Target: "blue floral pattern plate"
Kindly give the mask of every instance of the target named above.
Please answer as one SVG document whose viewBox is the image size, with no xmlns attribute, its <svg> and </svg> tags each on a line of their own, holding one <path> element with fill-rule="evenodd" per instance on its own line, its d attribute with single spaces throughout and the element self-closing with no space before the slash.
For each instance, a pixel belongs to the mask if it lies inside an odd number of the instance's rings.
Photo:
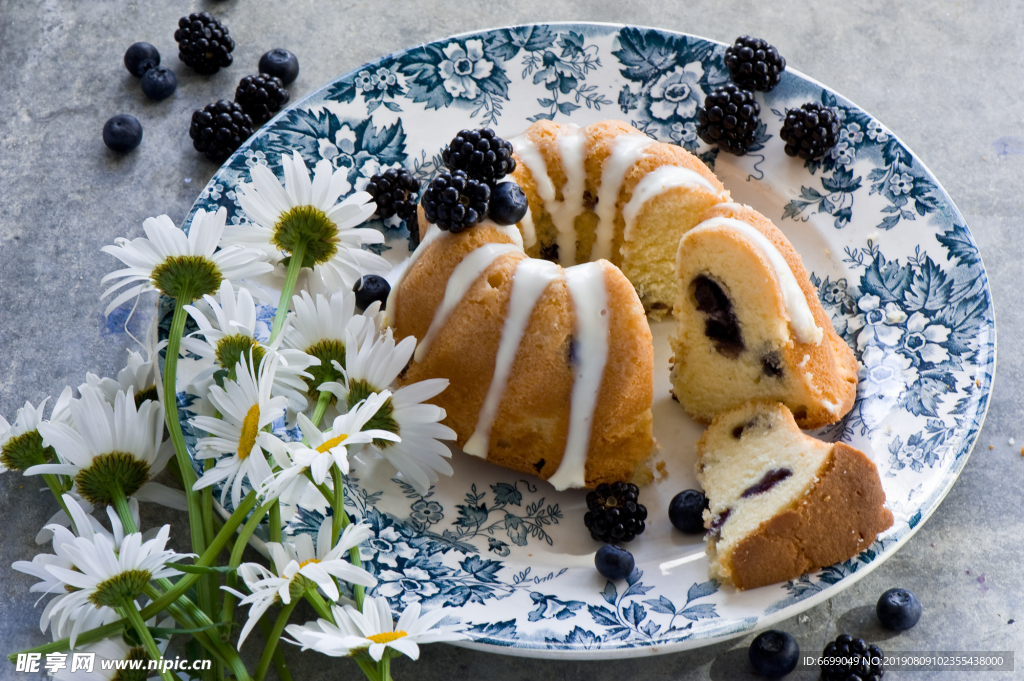
<svg viewBox="0 0 1024 681">
<path fill-rule="evenodd" d="M 723 62 L 725 45 L 694 36 L 650 28 L 569 23 L 520 26 L 455 36 L 386 56 L 320 88 L 261 128 L 215 175 L 194 206 L 212 210 L 223 205 L 234 223 L 244 220 L 234 192 L 253 164 L 265 164 L 280 174 L 280 156 L 298 150 L 310 166 L 323 158 L 346 170 L 350 190 L 360 190 L 382 168 L 403 166 L 425 181 L 439 169 L 441 148 L 460 128 L 490 126 L 507 139 L 540 118 L 584 124 L 607 118 L 624 119 L 656 139 L 681 145 L 711 165 L 736 198 L 773 218 L 801 253 L 837 330 L 856 351 L 861 367 L 857 403 L 844 421 L 816 434 L 828 440 L 842 439 L 870 454 L 878 465 L 895 524 L 867 550 L 852 559 L 785 583 L 739 593 L 708 579 L 703 541 L 674 532 L 667 518 L 667 502 L 682 489 L 697 487 L 691 471 L 700 430 L 668 396 L 668 323 L 654 323 L 657 374 L 654 410 L 657 436 L 664 446 L 665 475 L 641 492 L 650 513 L 649 530 L 629 546 L 638 567 L 627 580 L 611 583 L 594 570 L 595 544 L 583 530 L 584 491 L 557 492 L 546 483 L 455 452 L 455 475 L 421 495 L 397 478 L 387 462 L 354 465 L 345 497 L 351 514 L 372 524 L 376 534 L 362 554 L 392 606 L 452 607 L 474 639 L 465 645 L 510 654 L 557 658 L 600 658 L 662 653 L 706 645 L 795 615 L 847 587 L 897 550 L 934 511 L 962 470 L 985 416 L 995 364 L 995 324 L 988 279 L 972 235 L 948 195 L 916 156 L 876 119 L 836 93 L 790 69 L 774 91 L 761 95 L 762 121 L 749 155 L 733 157 L 701 142 L 695 132 L 695 112 L 707 93 L 730 78 Z M 779 134 L 785 111 L 810 100 L 836 107 L 842 120 L 841 141 L 823 160 L 805 163 L 785 156 Z M 397 264 L 410 254 L 408 227 L 395 220 L 371 223 L 387 237 L 377 251 Z M 288 508 L 289 532 L 314 532 L 324 518 L 325 507 Z M 190 417 L 187 395 L 181 392 L 183 422 Z M 185 425 L 190 446 L 198 435 Z M 274 308 L 260 309 L 268 323 Z"/>
</svg>

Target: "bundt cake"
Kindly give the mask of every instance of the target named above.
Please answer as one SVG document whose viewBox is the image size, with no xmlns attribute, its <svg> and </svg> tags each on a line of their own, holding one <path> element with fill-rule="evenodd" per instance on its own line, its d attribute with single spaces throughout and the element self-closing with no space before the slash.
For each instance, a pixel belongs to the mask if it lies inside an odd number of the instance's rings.
<svg viewBox="0 0 1024 681">
<path fill-rule="evenodd" d="M 570 267 L 527 257 L 518 228 L 486 222 L 456 234 L 430 226 L 389 296 L 385 311 L 398 339 L 411 335 L 420 340 L 413 359 L 401 379 L 405 384 L 439 376 L 450 379 L 449 387 L 432 401 L 447 411 L 444 423 L 454 429 L 464 451 L 501 465 L 541 477 L 560 489 L 620 481 L 648 482 L 652 475 L 646 462 L 656 448 L 652 432 L 653 347 L 649 325 L 632 284 L 606 259 Z"/>
<path fill-rule="evenodd" d="M 857 365 L 853 352 L 834 330 L 819 301 L 800 258 L 784 235 L 771 221 L 748 206 L 722 202 L 708 209 L 699 225 L 689 230 L 679 241 L 677 257 L 678 297 L 673 310 L 679 326 L 670 343 L 674 354 L 671 375 L 674 394 L 689 414 L 705 424 L 721 413 L 755 398 L 781 401 L 790 408 L 801 428 L 813 428 L 836 422 L 852 408 L 856 395 Z"/>
<path fill-rule="evenodd" d="M 657 318 L 668 312 L 675 300 L 678 285 L 674 275 L 675 247 L 683 233 L 695 225 L 708 207 L 729 200 L 729 193 L 710 169 L 682 147 L 655 141 L 623 121 L 607 120 L 582 127 L 542 120 L 531 125 L 523 134 L 511 140 L 517 165 L 511 176 L 528 196 L 529 212 L 520 224 L 527 255 L 556 261 L 566 266 L 605 258 L 620 268 L 636 290 L 645 309 Z"/>
<path fill-rule="evenodd" d="M 704 516 L 710 577 L 744 590 L 798 577 L 803 573 L 848 559 L 865 549 L 894 522 L 891 512 L 884 507 L 885 497 L 875 464 L 863 453 L 843 443 L 827 444 L 801 433 L 789 409 L 777 402 L 752 401 L 716 417 L 698 444 L 697 476 L 710 501 Z"/>
</svg>

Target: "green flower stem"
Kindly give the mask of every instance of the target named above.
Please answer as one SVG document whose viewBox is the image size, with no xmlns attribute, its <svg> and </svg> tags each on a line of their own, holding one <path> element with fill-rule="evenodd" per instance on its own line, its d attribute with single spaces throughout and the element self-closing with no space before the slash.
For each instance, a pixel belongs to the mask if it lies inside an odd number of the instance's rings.
<svg viewBox="0 0 1024 681">
<path fill-rule="evenodd" d="M 203 554 L 206 547 L 206 539 L 201 506 L 193 487 L 196 481 L 195 473 L 185 443 L 178 415 L 176 388 L 176 372 L 181 339 L 183 335 L 186 318 L 185 304 L 192 300 L 184 300 L 187 296 L 181 296 L 175 300 L 175 307 L 169 332 L 164 365 L 164 403 L 166 424 L 175 450 L 175 456 L 182 479 L 187 502 L 193 554 Z M 208 588 L 199 588 L 200 606 L 209 613 L 213 606 Z"/>
<path fill-rule="evenodd" d="M 319 617 L 332 623 L 336 624 L 333 614 L 328 603 L 325 601 L 316 588 L 305 590 L 304 596 L 317 613 Z"/>
<path fill-rule="evenodd" d="M 360 667 L 369 681 L 382 681 L 378 665 L 368 654 L 365 650 L 356 654 L 352 657 Z"/>
<path fill-rule="evenodd" d="M 306 245 L 305 241 L 300 241 L 290 255 L 285 281 L 272 327 L 269 344 L 273 344 L 283 328 L 290 307 L 292 295 L 305 257 Z"/>
<path fill-rule="evenodd" d="M 157 661 L 162 659 L 162 654 L 145 623 L 136 605 L 133 601 L 128 601 L 122 607 L 118 608 L 120 614 L 131 622 L 137 633 L 151 660 Z M 177 675 L 168 670 L 164 670 L 161 666 L 160 673 L 161 678 L 167 681 L 180 681 Z"/>
<path fill-rule="evenodd" d="M 63 483 L 58 476 L 50 474 L 44 474 L 42 477 L 62 510 L 70 520 L 72 517 L 63 499 L 63 495 L 66 491 Z"/>
<path fill-rule="evenodd" d="M 313 425 L 319 427 L 320 420 L 321 420 L 328 406 L 333 395 L 330 391 L 320 391 L 319 394 L 317 403 L 311 419 Z"/>
<path fill-rule="evenodd" d="M 390 663 L 391 657 L 387 648 L 385 650 L 379 665 L 381 677 L 381 681 L 393 681 L 390 672 Z"/>
<path fill-rule="evenodd" d="M 212 542 L 215 537 L 214 527 L 213 486 L 206 486 L 201 492 L 201 501 L 204 537 L 207 543 Z M 218 614 L 217 609 L 219 586 L 219 578 L 214 572 L 202 579 L 198 587 L 201 591 L 205 589 L 205 599 L 211 604 L 211 608 L 207 611 L 211 618 L 216 619 Z M 215 466 L 215 460 L 206 458 L 204 470 L 208 471 Z"/>
<path fill-rule="evenodd" d="M 115 510 L 122 524 L 124 530 L 126 534 L 138 533 L 138 529 L 131 511 L 125 494 L 119 482 L 115 480 L 112 492 Z"/>
<path fill-rule="evenodd" d="M 273 662 L 280 681 L 292 681 L 292 677 L 281 647 L 277 647 L 273 654 Z M 261 618 L 258 623 L 265 638 L 269 639 L 271 632 L 271 625 Z"/>
<path fill-rule="evenodd" d="M 283 632 L 288 619 L 292 611 L 298 603 L 299 599 L 293 599 L 292 602 L 283 606 L 274 625 L 270 633 L 254 677 L 254 681 L 263 681 L 271 662 L 279 640 Z"/>
<path fill-rule="evenodd" d="M 228 565 L 233 568 L 237 568 L 240 564 L 244 550 L 248 544 L 249 539 L 269 509 L 272 502 L 268 502 L 257 509 L 242 528 L 231 552 Z M 230 592 L 225 592 L 221 615 L 222 630 L 226 634 L 230 632 L 234 618 L 235 597 Z M 237 588 L 237 573 L 233 571 L 227 574 L 227 586 L 231 588 Z"/>
<path fill-rule="evenodd" d="M 269 538 L 271 542 L 282 543 L 282 525 L 280 505 L 278 499 L 274 499 L 270 506 L 268 515 L 269 529 Z"/>
<path fill-rule="evenodd" d="M 334 499 L 332 503 L 333 512 L 332 525 L 332 545 L 336 544 L 343 529 L 349 526 L 351 522 L 344 508 L 344 482 L 343 475 L 337 465 L 333 463 L 331 473 L 334 490 Z M 365 588 L 361 585 L 353 585 L 353 592 L 358 610 L 362 612 L 365 595 Z M 350 563 L 356 567 L 362 567 L 358 545 L 349 549 Z"/>
</svg>

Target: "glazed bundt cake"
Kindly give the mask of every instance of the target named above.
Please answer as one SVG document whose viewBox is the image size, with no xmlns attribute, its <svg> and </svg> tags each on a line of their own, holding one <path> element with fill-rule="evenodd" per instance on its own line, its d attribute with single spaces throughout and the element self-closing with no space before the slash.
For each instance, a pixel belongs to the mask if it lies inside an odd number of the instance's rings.
<svg viewBox="0 0 1024 681">
<path fill-rule="evenodd" d="M 857 364 L 852 351 L 833 329 L 830 319 L 822 308 L 800 258 L 784 235 L 765 217 L 748 207 L 724 202 L 710 208 L 701 223 L 687 232 L 680 240 L 677 255 L 678 296 L 674 310 L 679 329 L 670 342 L 674 354 L 671 376 L 674 394 L 689 414 L 705 424 L 721 413 L 754 398 L 782 401 L 790 408 L 801 428 L 816 428 L 837 421 L 851 409 L 856 396 Z"/>
<path fill-rule="evenodd" d="M 526 256 L 518 229 L 485 222 L 454 235 L 431 225 L 386 302 L 388 320 L 398 339 L 411 335 L 420 340 L 415 355 L 401 380 L 408 383 L 436 377 L 449 378 L 449 387 L 432 401 L 447 411 L 444 423 L 454 429 L 463 450 L 503 466 L 539 476 L 561 489 L 619 481 L 647 482 L 652 477 L 646 462 L 656 447 L 652 432 L 653 349 L 650 330 L 635 291 L 619 270 L 605 259 L 568 268 Z"/>
<path fill-rule="evenodd" d="M 582 128 L 541 119 L 511 141 L 517 163 L 512 176 L 527 195 L 530 211 L 520 224 L 528 256 L 555 260 L 566 266 L 605 258 L 620 268 L 635 288 L 645 309 L 658 317 L 668 312 L 675 301 L 678 285 L 674 276 L 675 247 L 683 233 L 696 224 L 709 206 L 729 200 L 729 193 L 710 169 L 682 147 L 655 141 L 622 121 L 606 120 Z"/>
<path fill-rule="evenodd" d="M 875 464 L 863 453 L 843 443 L 827 444 L 801 433 L 790 411 L 780 403 L 754 401 L 716 417 L 699 442 L 696 474 L 709 499 L 710 507 L 704 512 L 710 577 L 744 590 L 798 577 L 803 573 L 848 559 L 865 549 L 894 522 L 891 512 L 884 507 L 885 497 Z"/>
</svg>

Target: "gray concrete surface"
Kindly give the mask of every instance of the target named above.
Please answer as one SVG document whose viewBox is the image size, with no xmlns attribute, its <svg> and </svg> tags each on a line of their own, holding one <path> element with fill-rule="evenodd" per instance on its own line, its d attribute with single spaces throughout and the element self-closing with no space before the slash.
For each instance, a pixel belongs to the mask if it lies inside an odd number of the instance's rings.
<svg viewBox="0 0 1024 681">
<path fill-rule="evenodd" d="M 793 66 L 851 98 L 897 133 L 935 173 L 959 207 L 978 241 L 992 282 L 1000 340 L 997 377 L 987 420 L 971 459 L 944 503 L 909 543 L 885 564 L 837 597 L 780 626 L 795 635 L 804 651 L 816 652 L 842 629 L 906 650 L 1024 650 L 1024 577 L 1020 569 L 1024 475 L 1021 378 L 1024 353 L 1017 340 L 1024 331 L 1020 307 L 1024 160 L 1023 5 L 1009 0 L 978 2 L 876 0 L 848 3 L 801 0 L 650 3 L 628 0 L 406 2 L 284 0 L 135 2 L 107 0 L 0 0 L 0 413 L 11 419 L 26 399 L 36 402 L 83 378 L 86 370 L 109 376 L 123 363 L 128 340 L 103 316 L 99 279 L 113 264 L 98 249 L 120 235 L 139 236 L 143 218 L 165 212 L 179 222 L 216 167 L 193 152 L 186 132 L 192 109 L 229 94 L 265 50 L 282 45 L 299 54 L 303 71 L 291 89 L 298 98 L 340 73 L 391 51 L 466 30 L 530 21 L 589 20 L 658 26 L 728 41 L 743 33 L 769 37 Z M 441 645 L 426 647 L 419 663 L 396 662 L 395 678 L 444 679 L 752 679 L 745 657 L 749 636 L 692 652 L 602 663 L 554 662 L 508 658 Z M 44 642 L 29 578 L 6 567 L 35 553 L 33 536 L 55 505 L 33 482 L 9 474 L 0 476 L 0 645 L 4 653 Z M 194 75 L 177 62 L 172 34 L 178 17 L 197 9 L 210 9 L 225 20 L 238 43 L 235 66 L 209 78 Z M 178 93 L 163 103 L 148 102 L 120 61 L 127 46 L 140 39 L 155 43 L 179 77 Z M 873 606 L 881 592 L 898 584 L 916 591 L 926 608 L 918 627 L 894 638 L 874 625 Z M 134 113 L 146 127 L 143 145 L 123 158 L 104 148 L 99 134 L 105 119 L 117 112 Z M 312 681 L 359 673 L 353 664 L 287 650 L 296 678 Z M 181 515 L 147 507 L 144 524 L 184 521 Z M 28 678 L 0 660 L 0 679 Z M 969 673 L 941 673 L 937 679 L 971 678 Z M 983 678 L 1024 678 L 1022 671 Z M 925 674 L 897 673 L 894 678 L 926 678 Z"/>
</svg>

